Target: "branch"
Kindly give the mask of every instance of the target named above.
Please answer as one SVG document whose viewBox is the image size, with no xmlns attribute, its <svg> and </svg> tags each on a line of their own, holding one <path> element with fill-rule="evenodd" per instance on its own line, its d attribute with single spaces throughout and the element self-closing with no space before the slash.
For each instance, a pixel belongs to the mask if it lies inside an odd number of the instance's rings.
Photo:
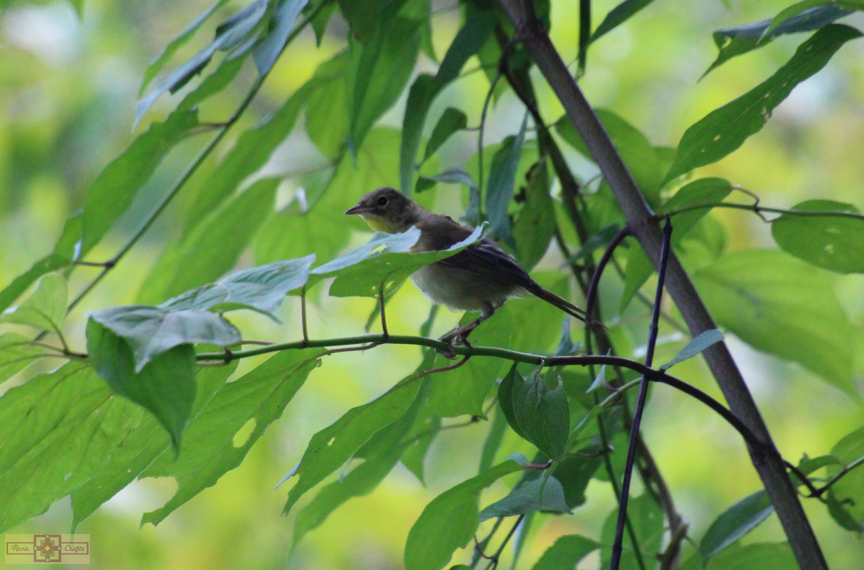
<svg viewBox="0 0 864 570">
<path fill-rule="evenodd" d="M 596 115 L 572 77 L 537 18 L 530 0 L 499 0 L 500 5 L 513 24 L 524 45 L 562 104 L 568 117 L 585 143 L 611 189 L 627 221 L 628 226 L 655 266 L 659 266 L 661 238 L 657 221 Z M 717 343 L 703 352 L 704 356 L 732 411 L 758 438 L 762 445 L 749 447 L 751 459 L 771 499 L 799 565 L 808 570 L 827 570 L 827 564 L 778 451 L 736 364 L 724 343 Z M 667 287 L 694 337 L 716 326 L 689 278 L 674 253 L 670 255 Z"/>
<path fill-rule="evenodd" d="M 826 210 L 822 211 L 787 209 L 761 206 L 757 204 L 740 204 L 724 202 L 697 204 L 684 207 L 662 214 L 655 215 L 659 219 L 667 219 L 673 216 L 696 210 L 719 208 L 737 209 L 751 211 L 758 214 L 762 212 L 774 213 L 786 215 L 806 217 L 837 217 L 850 218 L 864 221 L 864 214 L 858 212 L 841 210 Z M 774 220 L 762 219 L 768 224 Z"/>
</svg>

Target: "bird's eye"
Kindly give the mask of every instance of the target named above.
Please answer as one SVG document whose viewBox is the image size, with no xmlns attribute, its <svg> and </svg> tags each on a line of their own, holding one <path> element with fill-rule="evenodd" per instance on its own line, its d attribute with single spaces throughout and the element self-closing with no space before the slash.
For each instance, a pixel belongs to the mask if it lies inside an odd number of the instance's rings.
<svg viewBox="0 0 864 570">
<path fill-rule="evenodd" d="M 377 201 L 377 205 L 383 207 L 387 205 L 389 201 L 387 197 L 383 196 L 380 196 Z"/>
</svg>

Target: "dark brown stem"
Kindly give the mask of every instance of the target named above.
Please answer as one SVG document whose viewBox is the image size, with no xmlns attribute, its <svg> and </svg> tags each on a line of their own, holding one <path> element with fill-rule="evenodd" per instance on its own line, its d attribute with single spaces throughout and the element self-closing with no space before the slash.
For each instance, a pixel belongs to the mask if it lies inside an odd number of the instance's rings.
<svg viewBox="0 0 864 570">
<path fill-rule="evenodd" d="M 552 88 L 611 188 L 632 232 L 657 268 L 659 264 L 661 237 L 656 220 L 612 142 L 537 19 L 530 0 L 498 0 L 501 6 L 515 27 L 525 47 Z M 774 506 L 799 566 L 808 570 L 827 570 L 827 564 L 778 451 L 741 374 L 724 343 L 718 343 L 705 350 L 703 354 L 731 409 L 758 438 L 762 445 L 749 447 L 751 459 Z M 694 337 L 716 326 L 689 278 L 674 253 L 670 258 L 667 277 L 667 287 Z"/>
</svg>

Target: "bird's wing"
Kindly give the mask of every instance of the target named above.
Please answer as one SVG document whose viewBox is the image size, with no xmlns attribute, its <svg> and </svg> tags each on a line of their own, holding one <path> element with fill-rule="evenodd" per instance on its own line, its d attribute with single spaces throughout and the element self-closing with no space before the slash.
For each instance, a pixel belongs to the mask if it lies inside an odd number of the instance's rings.
<svg viewBox="0 0 864 570">
<path fill-rule="evenodd" d="M 444 265 L 459 268 L 482 277 L 490 281 L 499 283 L 527 288 L 532 285 L 533 281 L 512 255 L 505 252 L 487 239 L 469 246 L 462 252 L 438 262 Z"/>
</svg>

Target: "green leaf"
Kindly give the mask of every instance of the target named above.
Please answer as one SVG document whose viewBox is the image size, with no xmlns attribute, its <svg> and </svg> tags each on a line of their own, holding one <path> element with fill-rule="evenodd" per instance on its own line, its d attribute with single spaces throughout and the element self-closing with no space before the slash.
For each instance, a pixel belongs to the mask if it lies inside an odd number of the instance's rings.
<svg viewBox="0 0 864 570">
<path fill-rule="evenodd" d="M 482 449 L 478 473 L 481 473 L 487 470 L 493 465 L 495 457 L 501 445 L 508 423 L 507 418 L 501 406 L 499 400 L 499 405 L 496 409 L 492 423 Z"/>
<path fill-rule="evenodd" d="M 704 178 L 692 182 L 684 186 L 658 208 L 658 214 L 668 214 L 691 206 L 720 203 L 732 192 L 732 186 L 728 181 L 718 178 Z M 620 308 L 622 313 L 638 291 L 655 270 L 640 246 L 631 249 L 625 273 L 625 286 Z M 672 243 L 674 247 L 710 212 L 710 208 L 701 208 L 675 215 L 671 218 L 673 226 Z"/>
<path fill-rule="evenodd" d="M 293 545 L 297 545 L 305 534 L 321 525 L 332 512 L 351 498 L 366 495 L 373 491 L 398 462 L 405 447 L 404 442 L 410 440 L 410 430 L 428 393 L 428 381 L 425 389 L 421 389 L 410 408 L 397 421 L 375 433 L 357 453 L 356 458 L 364 460 L 346 475 L 322 488 L 316 497 L 298 514 L 294 530 Z M 428 357 L 417 372 L 428 369 L 433 360 Z"/>
<path fill-rule="evenodd" d="M 424 153 L 424 161 L 431 157 L 449 138 L 453 134 L 458 131 L 466 129 L 467 125 L 467 117 L 464 112 L 456 108 L 448 107 L 439 119 L 434 128 L 427 143 Z"/>
<path fill-rule="evenodd" d="M 329 160 L 334 161 L 342 155 L 349 133 L 350 123 L 349 94 L 348 77 L 351 73 L 353 62 L 345 51 L 318 66 L 313 77 L 313 86 L 306 112 L 306 131 L 311 141 Z"/>
<path fill-rule="evenodd" d="M 173 93 L 183 87 L 193 77 L 201 72 L 209 63 L 216 51 L 233 49 L 242 43 L 255 29 L 268 10 L 269 0 L 257 0 L 221 24 L 217 29 L 214 41 L 209 44 L 172 72 L 150 90 L 149 94 L 139 100 L 136 107 L 135 125 L 158 98 L 167 91 Z"/>
<path fill-rule="evenodd" d="M 143 472 L 158 456 L 165 454 L 172 462 L 178 457 L 171 449 L 170 439 L 155 417 L 142 408 L 123 399 L 114 398 L 132 408 L 128 412 L 137 421 L 131 424 L 130 432 L 112 438 L 105 454 L 107 461 L 81 485 L 72 492 L 73 528 L 94 513 L 96 509 L 124 488 Z M 236 369 L 236 361 L 226 366 L 200 368 L 196 378 L 197 387 L 193 416 L 198 416 L 202 408 L 225 383 L 228 378 Z M 182 458 L 185 449 L 189 448 L 190 434 L 195 432 L 196 419 L 192 419 L 184 437 L 188 445 L 180 453 Z M 189 449 L 198 449 L 196 444 Z"/>
<path fill-rule="evenodd" d="M 799 15 L 808 10 L 817 7 L 829 5 L 833 7 L 851 11 L 864 9 L 864 3 L 860 0 L 803 0 L 786 8 L 775 16 L 764 33 L 767 37 L 777 30 L 777 28 L 787 22 L 792 18 Z"/>
<path fill-rule="evenodd" d="M 176 111 L 170 115 L 164 123 L 153 123 L 147 131 L 136 138 L 128 148 L 102 171 L 87 191 L 83 216 L 82 241 L 78 258 L 83 258 L 97 244 L 120 217 L 127 211 L 140 188 L 149 180 L 156 168 L 171 148 L 186 137 L 199 124 L 196 110 L 190 111 Z"/>
<path fill-rule="evenodd" d="M 303 258 L 281 261 L 234 273 L 216 283 L 207 285 L 191 290 L 160 305 L 160 308 L 176 311 L 195 309 L 206 310 L 215 308 L 221 311 L 248 308 L 265 313 L 278 322 L 273 313 L 281 304 L 288 292 L 301 288 L 307 282 L 310 268 L 315 259 L 315 254 Z"/>
<path fill-rule="evenodd" d="M 651 4 L 654 0 L 625 0 L 611 10 L 591 36 L 591 42 L 595 41 L 626 21 L 636 13 Z"/>
<path fill-rule="evenodd" d="M 484 508 L 479 514 L 479 522 L 499 517 L 516 516 L 538 511 L 572 514 L 565 501 L 563 489 L 560 482 L 555 477 L 551 477 L 532 480 L 519 487 L 515 488 L 504 498 Z"/>
<path fill-rule="evenodd" d="M 554 390 L 550 389 L 543 378 L 536 373 L 532 378 L 514 382 L 512 393 L 513 407 L 516 420 L 527 439 L 536 445 L 545 454 L 552 459 L 561 460 L 564 454 L 570 430 L 570 419 L 568 402 L 560 378 L 557 386 Z"/>
<path fill-rule="evenodd" d="M 186 344 L 205 343 L 226 346 L 238 343 L 241 339 L 239 331 L 230 323 L 222 317 L 208 311 L 195 309 L 174 311 L 163 308 L 143 305 L 129 305 L 98 310 L 89 314 L 90 322 L 98 323 L 126 341 L 134 356 L 134 373 L 141 372 L 144 366 L 155 357 L 175 347 Z M 94 340 L 99 340 L 100 331 L 94 330 Z M 93 348 L 89 347 L 90 337 L 88 332 L 88 349 L 92 354 Z M 88 331 L 92 325 L 88 322 Z"/>
<path fill-rule="evenodd" d="M 484 403 L 506 363 L 502 358 L 470 358 L 464 365 L 456 369 L 436 374 L 427 406 L 440 417 L 453 417 L 467 415 L 484 417 L 483 410 Z M 510 308 L 506 305 L 471 333 L 471 343 L 480 346 L 509 347 L 513 324 Z M 436 361 L 436 368 L 447 366 L 454 363 L 439 355 Z M 477 318 L 477 313 L 467 313 L 463 322 Z"/>
<path fill-rule="evenodd" d="M 829 511 L 835 519 L 839 523 L 845 528 L 849 528 L 848 519 L 851 518 L 857 523 L 859 535 L 864 517 L 864 503 L 861 499 L 864 495 L 864 469 L 859 462 L 864 455 L 864 428 L 861 428 L 845 436 L 832 448 L 831 453 L 842 461 L 844 465 L 832 465 L 828 467 L 828 474 L 833 477 L 838 475 L 843 468 L 855 462 L 857 466 L 847 473 L 831 487 L 830 492 L 838 505 L 832 509 L 829 503 Z M 841 505 L 848 517 L 841 516 L 837 507 Z M 846 524 L 842 524 L 845 519 Z"/>
<path fill-rule="evenodd" d="M 703 332 L 695 338 L 690 341 L 674 358 L 660 367 L 659 370 L 667 370 L 676 364 L 694 357 L 712 345 L 723 341 L 724 337 L 721 331 L 717 329 L 712 329 Z"/>
<path fill-rule="evenodd" d="M 66 279 L 58 273 L 49 273 L 41 278 L 35 292 L 18 307 L 0 315 L 0 323 L 12 323 L 32 326 L 38 329 L 53 332 L 59 332 L 65 320 L 67 310 L 68 294 Z"/>
<path fill-rule="evenodd" d="M 586 556 L 601 546 L 594 541 L 579 535 L 565 535 L 558 538 L 554 544 L 546 550 L 538 561 L 531 570 L 558 570 L 575 568 L 578 563 Z"/>
<path fill-rule="evenodd" d="M 821 28 L 849 14 L 850 11 L 834 6 L 824 6 L 811 9 L 789 19 L 775 28 L 771 33 L 767 32 L 771 19 L 761 21 L 732 28 L 714 31 L 713 38 L 719 50 L 718 56 L 702 77 L 732 58 L 764 46 L 780 35 L 816 30 Z"/>
<path fill-rule="evenodd" d="M 152 80 L 179 49 L 188 42 L 205 21 L 219 8 L 230 0 L 218 0 L 178 34 L 149 65 L 144 74 L 141 89 L 140 87 L 139 96 L 143 93 Z"/>
<path fill-rule="evenodd" d="M 501 411 L 511 428 L 521 437 L 527 440 L 528 438 L 516 419 L 516 414 L 514 404 L 514 392 L 517 386 L 517 381 L 525 381 L 517 369 L 517 363 L 514 362 L 508 373 L 502 380 L 498 388 L 498 398 Z"/>
<path fill-rule="evenodd" d="M 594 474 L 603 462 L 602 455 L 603 451 L 598 444 L 593 444 L 578 450 L 574 456 L 568 456 L 558 462 L 553 471 L 554 477 L 559 480 L 563 488 L 565 501 L 568 507 L 574 508 L 586 503 L 586 489 Z"/>
<path fill-rule="evenodd" d="M 663 173 L 660 168 L 660 159 L 657 148 L 653 147 L 647 137 L 617 114 L 607 109 L 599 108 L 594 110 L 609 135 L 612 141 L 634 178 L 638 186 L 653 207 L 659 203 L 659 188 Z M 566 113 L 555 124 L 555 128 L 565 141 L 590 160 L 594 160 Z"/>
<path fill-rule="evenodd" d="M 864 527 L 861 522 L 854 517 L 850 511 L 849 507 L 837 499 L 832 489 L 828 491 L 825 497 L 829 513 L 838 525 L 842 528 L 853 532 L 859 535 Z M 853 503 L 849 502 L 850 506 Z"/>
<path fill-rule="evenodd" d="M 191 110 L 207 99 L 219 93 L 231 84 L 243 66 L 245 59 L 238 57 L 228 57 L 222 61 L 216 71 L 208 76 L 193 90 L 189 92 L 177 106 L 177 110 Z"/>
<path fill-rule="evenodd" d="M 179 244 L 167 250 L 153 267 L 137 299 L 139 303 L 154 304 L 215 280 L 235 266 L 240 256 L 251 242 L 263 223 L 273 211 L 280 178 L 265 178 L 257 181 L 229 202 Z"/>
<path fill-rule="evenodd" d="M 188 237 L 197 226 L 229 197 L 245 179 L 263 166 L 277 146 L 292 132 L 300 112 L 314 89 L 314 79 L 298 90 L 283 106 L 254 128 L 243 132 L 234 146 L 202 185 L 194 203 L 191 208 L 184 230 L 184 240 Z"/>
<path fill-rule="evenodd" d="M 5 333 L 0 336 L 0 385 L 1 385 L 19 372 L 25 369 L 36 360 L 44 353 L 44 349 L 40 347 L 32 345 L 30 339 L 16 333 Z"/>
<path fill-rule="evenodd" d="M 174 447 L 179 449 L 183 433 L 190 416 L 195 398 L 195 377 L 197 369 L 194 349 L 188 344 L 178 345 L 155 355 L 137 369 L 132 350 L 126 340 L 91 318 L 88 322 L 86 334 L 89 358 L 100 377 L 106 381 L 116 393 L 144 407 L 154 415 L 170 434 Z"/>
<path fill-rule="evenodd" d="M 835 455 L 825 455 L 814 458 L 810 458 L 805 454 L 798 466 L 798 470 L 802 472 L 803 474 L 808 475 L 823 467 L 830 465 L 843 465 L 843 461 Z M 797 485 L 801 482 L 796 478 L 792 478 L 793 482 Z"/>
<path fill-rule="evenodd" d="M 37 376 L 20 386 L 9 389 L 0 400 L 0 452 L 0 531 L 7 530 L 48 510 L 51 505 L 100 472 L 118 441 L 126 437 L 146 413 L 143 409 L 122 398 L 112 398 L 110 387 L 98 378 L 92 368 L 77 362 L 72 362 L 51 373 Z"/>
<path fill-rule="evenodd" d="M 363 247 L 313 270 L 314 277 L 310 276 L 310 283 L 335 275 L 336 279 L 330 287 L 329 295 L 338 297 L 355 296 L 377 297 L 381 284 L 385 285 L 385 295 L 395 290 L 410 275 L 423 266 L 454 255 L 480 239 L 484 227 L 480 226 L 464 240 L 445 250 L 420 253 L 412 253 L 411 249 L 419 237 L 421 231 L 414 226 L 402 234 L 388 234 L 376 233 L 370 241 Z M 384 246 L 384 251 L 378 252 Z"/>
<path fill-rule="evenodd" d="M 420 409 L 410 432 L 406 435 L 405 440 L 412 442 L 404 451 L 400 459 L 404 466 L 416 476 L 419 481 L 425 485 L 425 459 L 431 445 L 441 428 L 441 418 L 430 411 L 427 405 Z"/>
<path fill-rule="evenodd" d="M 351 148 L 358 149 L 377 120 L 382 115 L 394 104 L 401 94 L 413 71 L 419 53 L 421 30 L 421 21 L 396 16 L 387 18 L 386 22 L 377 28 L 372 40 L 365 46 L 355 46 L 350 55 L 354 64 L 349 70 L 349 87 L 351 108 L 349 134 Z"/>
<path fill-rule="evenodd" d="M 799 216 L 792 214 L 783 214 L 772 222 L 771 229 L 772 235 L 779 246 L 788 253 L 819 267 L 840 273 L 864 273 L 864 252 L 860 246 L 864 241 L 864 219 L 857 219 L 827 215 L 823 217 Z M 809 200 L 796 205 L 791 209 L 806 211 L 838 211 L 859 212 L 853 205 L 827 200 Z"/>
<path fill-rule="evenodd" d="M 453 168 L 434 176 L 420 176 L 414 192 L 419 193 L 432 187 L 438 182 L 450 184 L 459 184 L 464 185 L 476 192 L 477 186 L 472 177 L 464 169 L 458 168 Z"/>
<path fill-rule="evenodd" d="M 788 543 L 755 543 L 736 548 L 728 549 L 709 562 L 707 570 L 787 570 L 799 567 Z"/>
<path fill-rule="evenodd" d="M 468 19 L 448 49 L 435 77 L 425 74 L 418 76 L 409 92 L 402 128 L 402 139 L 400 151 L 400 182 L 402 191 L 408 194 L 412 186 L 414 166 L 419 148 L 425 121 L 432 103 L 437 95 L 451 82 L 457 78 L 467 60 L 478 52 L 486 42 L 495 26 L 496 18 L 492 12 L 479 12 Z"/>
<path fill-rule="evenodd" d="M 283 512 L 287 514 L 302 495 L 338 469 L 365 443 L 379 430 L 398 420 L 408 409 L 417 396 L 420 386 L 419 377 L 423 373 L 417 373 L 405 378 L 383 395 L 369 403 L 353 408 L 331 425 L 313 436 L 299 464 L 288 477 L 296 476 L 298 480 L 290 492 Z"/>
<path fill-rule="evenodd" d="M 664 531 L 662 510 L 651 496 L 647 493 L 629 500 L 627 513 L 638 541 L 638 546 L 644 560 L 649 561 L 654 554 L 661 551 L 661 543 Z M 610 514 L 605 523 L 602 532 L 601 545 L 601 559 L 603 563 L 601 568 L 608 569 L 615 535 L 618 514 L 617 507 Z M 639 568 L 637 564 L 629 534 L 625 533 L 622 556 L 619 568 L 623 570 L 635 570 Z"/>
<path fill-rule="evenodd" d="M 467 480 L 441 494 L 428 504 L 419 518 L 410 530 L 405 549 L 404 561 L 406 570 L 439 570 L 447 564 L 456 548 L 466 546 L 473 536 L 479 523 L 479 515 L 478 502 L 481 491 L 502 477 L 520 470 L 521 466 L 516 461 L 508 460 L 475 477 Z"/>
<path fill-rule="evenodd" d="M 687 129 L 682 138 L 674 161 L 664 180 L 663 184 L 698 167 L 717 162 L 740 147 L 748 137 L 762 129 L 774 108 L 786 98 L 797 84 L 807 79 L 825 66 L 837 50 L 848 41 L 860 37 L 861 33 L 851 27 L 839 25 L 830 25 L 821 29 L 799 47 L 794 56 L 770 78 L 744 95 L 714 111 Z"/>
<path fill-rule="evenodd" d="M 517 136 L 508 136 L 493 157 L 486 192 L 485 205 L 490 224 L 490 230 L 504 242 L 512 247 L 515 246 L 510 219 L 508 212 L 513 196 L 518 164 L 520 160 L 527 124 L 527 113 Z"/>
<path fill-rule="evenodd" d="M 261 38 L 253 49 L 253 57 L 260 76 L 265 76 L 272 68 L 284 48 L 298 16 L 309 0 L 278 0 L 274 5 L 268 33 Z"/>
<path fill-rule="evenodd" d="M 774 511 L 773 505 L 764 490 L 760 490 L 735 504 L 719 516 L 710 526 L 701 540 L 699 547 L 701 554 L 706 558 L 714 556 L 740 539 L 769 517 Z"/>
<path fill-rule="evenodd" d="M 190 424 L 186 432 L 184 448 L 176 460 L 166 452 L 143 473 L 142 477 L 172 476 L 178 481 L 177 493 L 166 505 L 143 516 L 141 524 L 150 523 L 157 524 L 180 506 L 208 487 L 213 486 L 221 476 L 240 465 L 251 448 L 273 422 L 280 418 L 286 406 L 305 382 L 310 372 L 318 366 L 324 351 L 320 349 L 307 349 L 280 352 L 236 381 L 224 384 Z M 242 445 L 235 444 L 235 437 L 251 420 L 255 427 Z"/>
<path fill-rule="evenodd" d="M 530 170 L 528 182 L 524 189 L 525 198 L 523 207 L 513 226 L 513 236 L 517 246 L 516 257 L 520 264 L 526 271 L 530 271 L 543 257 L 555 232 L 557 227 L 553 200 L 550 195 L 550 181 L 546 161 L 542 160 Z"/>
<path fill-rule="evenodd" d="M 755 348 L 802 364 L 832 384 L 850 393 L 855 393 L 853 382 L 853 346 L 855 334 L 834 292 L 834 282 L 831 276 L 781 252 L 765 250 L 746 250 L 725 255 L 712 264 L 693 273 L 694 283 L 716 321 Z"/>
</svg>

